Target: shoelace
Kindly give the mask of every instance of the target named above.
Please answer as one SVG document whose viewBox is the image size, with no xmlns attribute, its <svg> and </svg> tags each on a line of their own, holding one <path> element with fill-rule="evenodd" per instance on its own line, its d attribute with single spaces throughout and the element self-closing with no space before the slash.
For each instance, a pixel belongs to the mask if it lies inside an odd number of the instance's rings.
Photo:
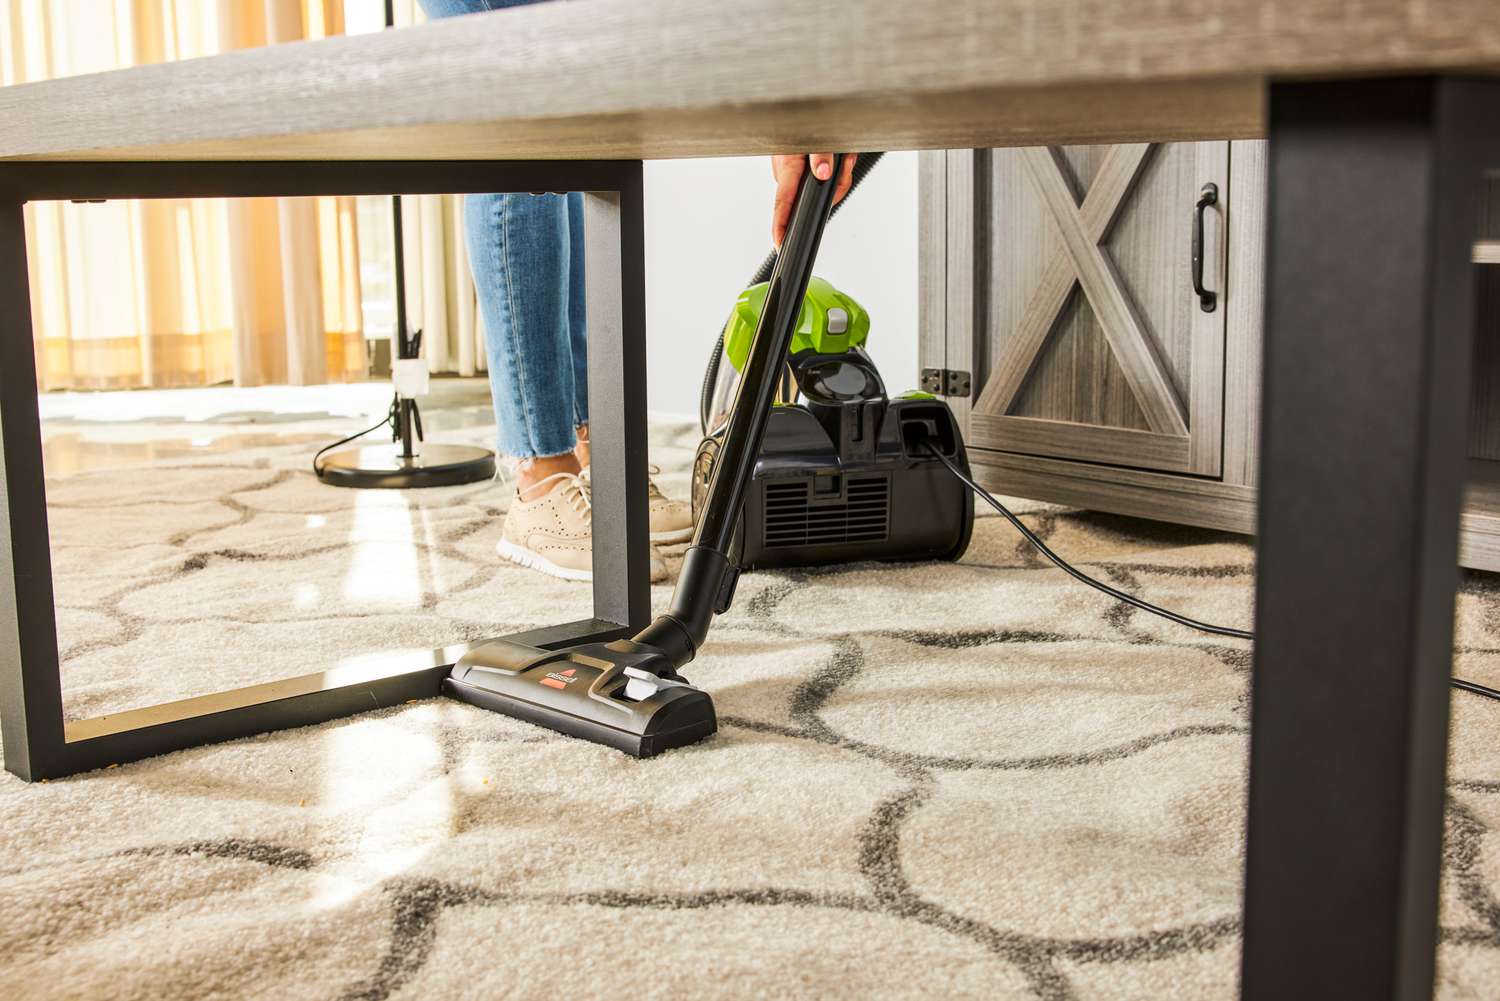
<svg viewBox="0 0 1500 1001">
<path fill-rule="evenodd" d="M 590 496 L 577 477 L 572 477 L 570 482 L 563 487 L 564 497 L 585 522 L 591 525 L 592 519 L 592 509 Z"/>
<path fill-rule="evenodd" d="M 660 467 L 651 463 L 648 467 L 648 498 L 666 500 L 665 494 L 660 489 L 652 477 L 660 475 L 661 471 Z M 590 467 L 586 467 L 580 475 L 585 490 L 591 491 Z"/>
<path fill-rule="evenodd" d="M 560 492 L 562 498 L 587 524 L 592 525 L 592 506 L 588 489 L 579 476 L 567 473 L 557 473 L 545 478 L 523 491 L 518 491 L 518 497 L 525 502 L 528 498 L 524 495 L 531 494 L 535 499 L 553 492 Z M 555 481 L 563 481 L 558 491 L 540 489 Z"/>
</svg>

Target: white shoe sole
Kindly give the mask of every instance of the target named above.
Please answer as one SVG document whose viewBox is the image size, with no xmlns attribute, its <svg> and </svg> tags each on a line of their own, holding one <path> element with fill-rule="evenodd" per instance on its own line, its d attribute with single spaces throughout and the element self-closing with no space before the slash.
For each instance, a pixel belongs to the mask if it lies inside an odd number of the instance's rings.
<svg viewBox="0 0 1500 1001">
<path fill-rule="evenodd" d="M 689 526 L 683 529 L 650 534 L 650 541 L 655 544 L 662 545 L 676 544 L 689 541 L 692 537 L 694 530 L 693 526 Z"/>
<path fill-rule="evenodd" d="M 592 572 L 562 567 L 534 552 L 503 539 L 497 545 L 497 551 L 503 557 L 516 563 L 561 579 L 586 582 L 592 581 Z"/>
</svg>

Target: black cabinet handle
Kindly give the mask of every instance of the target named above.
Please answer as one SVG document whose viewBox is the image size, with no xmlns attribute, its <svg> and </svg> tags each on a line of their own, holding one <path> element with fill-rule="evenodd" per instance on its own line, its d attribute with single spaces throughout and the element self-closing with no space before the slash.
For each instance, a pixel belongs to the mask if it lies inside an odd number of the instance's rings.
<svg viewBox="0 0 1500 1001">
<path fill-rule="evenodd" d="M 1217 295 L 1214 291 L 1206 290 L 1203 283 L 1204 273 L 1204 216 L 1208 207 L 1218 203 L 1218 189 L 1215 183 L 1207 183 L 1202 188 L 1196 204 L 1191 249 L 1191 269 L 1194 292 L 1199 296 L 1201 310 L 1205 312 L 1214 312 L 1217 304 Z"/>
</svg>

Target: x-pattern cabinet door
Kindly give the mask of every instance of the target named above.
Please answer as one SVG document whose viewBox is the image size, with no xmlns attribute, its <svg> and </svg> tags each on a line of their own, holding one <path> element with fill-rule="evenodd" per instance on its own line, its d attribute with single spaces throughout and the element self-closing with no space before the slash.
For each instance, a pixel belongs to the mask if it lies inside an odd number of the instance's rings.
<svg viewBox="0 0 1500 1001">
<path fill-rule="evenodd" d="M 991 274 L 984 349 L 987 376 L 977 392 L 970 416 L 970 443 L 983 448 L 1211 476 L 1221 473 L 1225 314 L 1222 303 L 1229 172 L 1228 142 L 996 149 L 991 156 L 988 264 Z M 1208 312 L 1193 287 L 1193 241 L 1201 194 L 1212 183 L 1215 202 L 1203 208 L 1203 285 L 1219 293 L 1216 307 Z"/>
</svg>

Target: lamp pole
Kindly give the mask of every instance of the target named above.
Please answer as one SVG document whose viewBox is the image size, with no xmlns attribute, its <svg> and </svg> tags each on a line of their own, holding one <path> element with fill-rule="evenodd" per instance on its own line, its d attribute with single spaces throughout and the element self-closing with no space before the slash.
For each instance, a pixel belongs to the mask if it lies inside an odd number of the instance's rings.
<svg viewBox="0 0 1500 1001">
<path fill-rule="evenodd" d="M 405 284 L 404 231 L 401 194 L 392 195 L 393 271 L 395 290 L 395 356 L 391 364 L 395 395 L 388 422 L 370 430 L 391 426 L 392 444 L 354 446 L 315 457 L 314 470 L 322 482 L 346 487 L 411 488 L 463 484 L 495 476 L 495 453 L 475 446 L 425 443 L 417 398 L 427 394 L 428 375 L 421 354 L 422 331 L 409 332 Z M 385 0 L 385 23 L 388 30 L 394 27 L 394 1 Z"/>
</svg>

